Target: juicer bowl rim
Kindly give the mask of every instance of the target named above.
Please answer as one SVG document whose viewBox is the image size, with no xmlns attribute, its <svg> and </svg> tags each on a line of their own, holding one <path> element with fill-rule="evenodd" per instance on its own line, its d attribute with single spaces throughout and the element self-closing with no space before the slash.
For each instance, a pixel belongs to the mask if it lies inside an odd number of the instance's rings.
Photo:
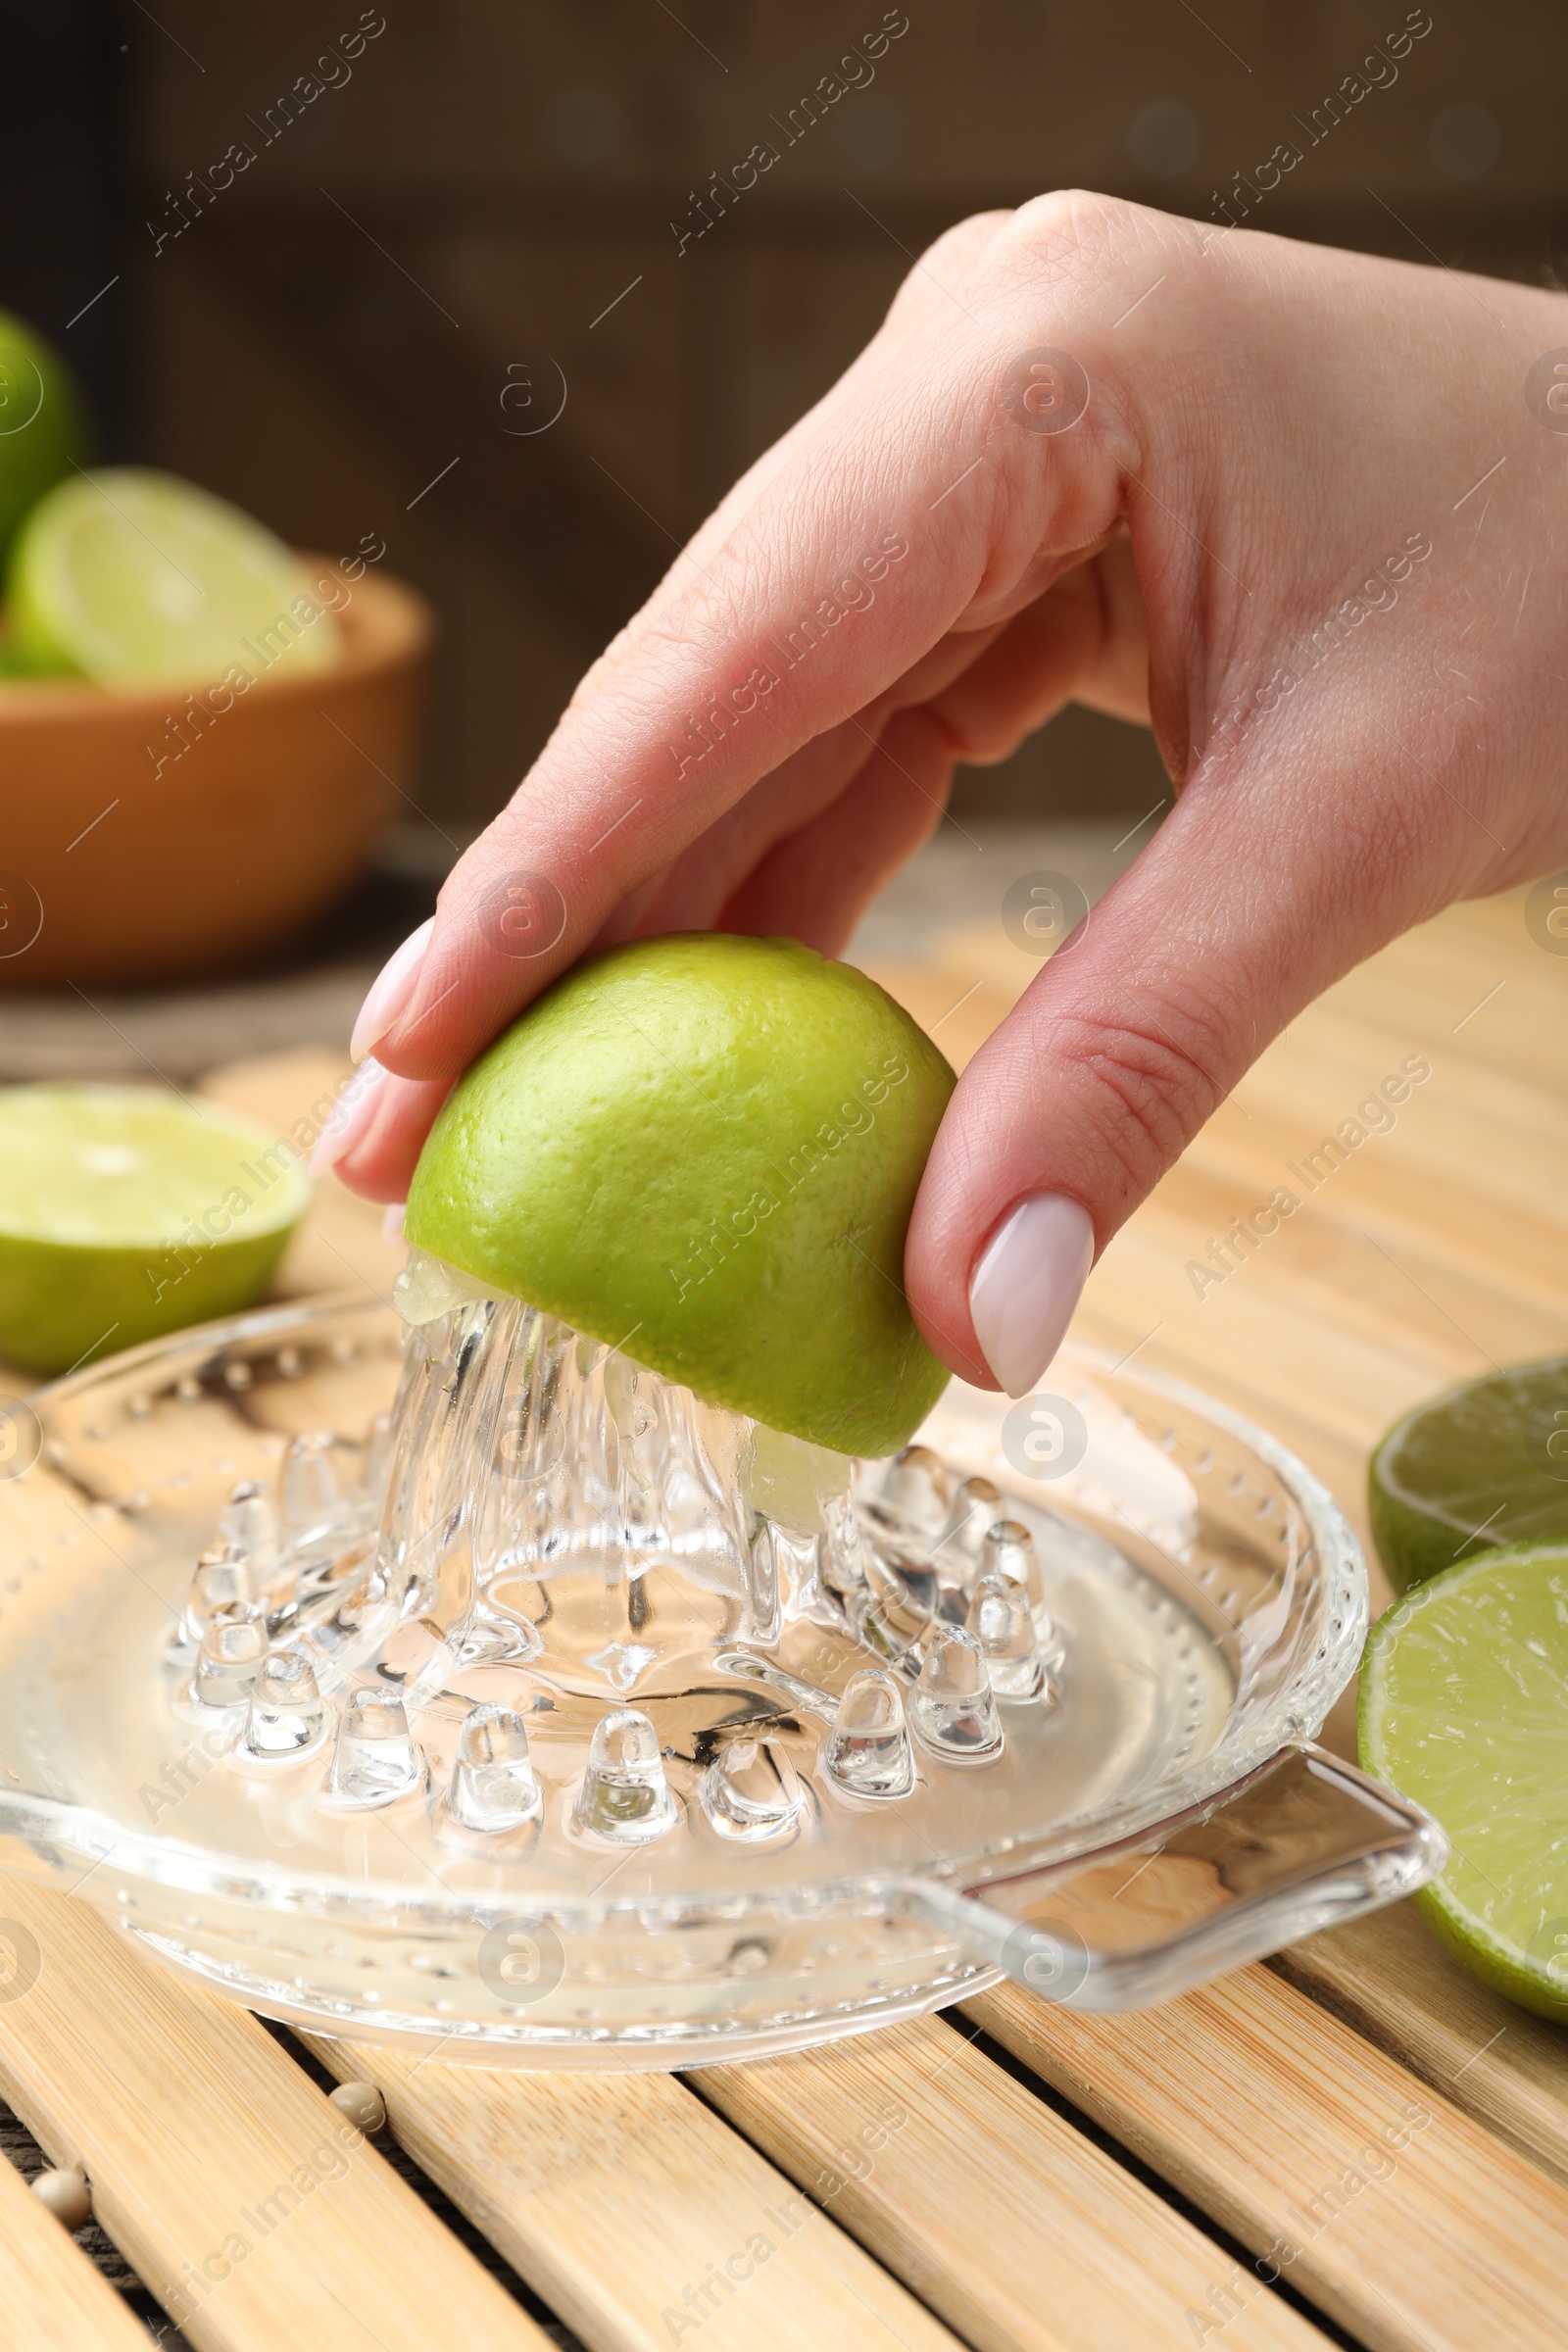
<svg viewBox="0 0 1568 2352">
<path fill-rule="evenodd" d="M 1287 1446 L 1242 1415 L 1183 1380 L 1145 1366 L 1132 1370 L 1090 1343 L 1068 1339 L 1066 1363 L 1181 1405 L 1246 1447 L 1280 1479 L 1307 1522 L 1321 1568 L 1323 1616 L 1342 1625 L 1244 1733 L 1224 1735 L 1197 1763 L 1111 1808 L 930 1859 L 830 1879 L 777 1882 L 754 1890 L 664 1891 L 597 1899 L 520 1886 L 430 1896 L 404 1882 L 362 1879 L 245 1860 L 119 1822 L 73 1799 L 0 1788 L 0 1838 L 20 1839 L 53 1862 L 52 1848 L 89 1857 L 92 1869 L 113 1859 L 121 1876 L 160 1886 L 316 1917 L 327 1906 L 338 1921 L 390 1929 L 457 1932 L 499 1919 L 547 1918 L 569 1934 L 598 1934 L 617 1921 L 650 1926 L 738 1925 L 753 1917 L 818 1916 L 880 1905 L 903 1886 L 955 1881 L 977 1887 L 998 1875 L 1077 1860 L 1198 1807 L 1214 1804 L 1268 1758 L 1314 1735 L 1356 1669 L 1369 1616 L 1368 1581 L 1361 1545 L 1331 1493 Z M 266 1307 L 163 1335 L 33 1390 L 25 1399 L 34 1411 L 162 1358 L 194 1350 L 211 1354 L 352 1314 L 397 1320 L 386 1301 L 347 1290 Z M 957 1383 L 973 1398 L 993 1396 Z"/>
</svg>

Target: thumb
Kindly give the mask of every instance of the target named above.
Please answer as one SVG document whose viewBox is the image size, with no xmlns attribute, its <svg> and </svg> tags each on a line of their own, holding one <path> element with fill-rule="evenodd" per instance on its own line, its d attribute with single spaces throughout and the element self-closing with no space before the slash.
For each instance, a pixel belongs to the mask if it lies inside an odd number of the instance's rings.
<svg viewBox="0 0 1568 2352">
<path fill-rule="evenodd" d="M 1240 789 L 1196 780 L 1145 852 L 1047 964 L 962 1074 L 929 1158 L 906 1244 L 906 1283 L 913 1315 L 934 1350 L 962 1378 L 1020 1396 L 1032 1389 L 1057 1350 L 1093 1260 L 1267 1044 L 1323 987 L 1451 894 L 1390 854 L 1391 829 L 1373 795 L 1266 793 L 1255 777 Z"/>
</svg>

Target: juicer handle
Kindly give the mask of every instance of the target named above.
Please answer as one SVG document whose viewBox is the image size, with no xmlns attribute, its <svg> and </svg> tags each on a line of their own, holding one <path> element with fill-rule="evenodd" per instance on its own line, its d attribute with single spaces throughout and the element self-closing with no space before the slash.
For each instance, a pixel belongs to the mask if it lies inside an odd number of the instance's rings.
<svg viewBox="0 0 1568 2352">
<path fill-rule="evenodd" d="M 959 1888 L 931 1880 L 901 1881 L 891 1908 L 960 1936 L 975 1957 L 1051 2001 L 1097 2012 L 1152 2006 L 1217 1975 L 1274 1952 L 1301 1936 L 1359 1916 L 1413 1891 L 1444 1869 L 1449 1848 L 1439 1824 L 1415 1805 L 1311 1742 L 1287 1747 L 1208 1801 L 1082 1858 L 1032 1866 L 1011 1860 L 981 1883 Z"/>
</svg>

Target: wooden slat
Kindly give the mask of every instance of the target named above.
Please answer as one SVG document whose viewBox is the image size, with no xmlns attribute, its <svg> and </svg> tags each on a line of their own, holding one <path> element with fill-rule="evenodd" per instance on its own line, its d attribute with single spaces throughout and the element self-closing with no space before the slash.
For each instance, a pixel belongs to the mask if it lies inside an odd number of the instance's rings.
<svg viewBox="0 0 1568 2352">
<path fill-rule="evenodd" d="M 269 1296 L 276 1298 L 364 1287 L 367 1293 L 385 1299 L 407 1254 L 403 1243 L 385 1237 L 381 1207 L 350 1192 L 334 1175 L 318 1177 L 311 1206 L 277 1267 Z M 199 1093 L 256 1119 L 280 1137 L 290 1137 L 298 1120 L 318 1128 L 322 1107 L 334 1101 L 354 1070 L 348 1057 L 318 1046 L 249 1056 L 207 1071 L 199 1083 Z"/>
<path fill-rule="evenodd" d="M 1326 1932 L 1289 1949 L 1271 1964 L 1280 1975 L 1340 2014 L 1446 2095 L 1568 2184 L 1568 2033 L 1517 2007 L 1471 1976 L 1440 1942 L 1413 1905 L 1405 1902 L 1347 1928 Z"/>
<path fill-rule="evenodd" d="M 727 2352 L 796 2352 L 818 2341 L 887 2352 L 959 2352 L 953 2336 L 825 2215 L 671 2075 L 496 2074 L 407 2057 L 384 2046 L 312 2038 L 311 2046 L 341 2079 L 360 2077 L 378 2084 L 399 2141 L 594 2352 L 663 2352 L 699 2338 Z"/>
<path fill-rule="evenodd" d="M 805 2188 L 831 2194 L 834 2213 L 982 2352 L 1184 2352 L 1230 2314 L 1225 2342 L 1239 2352 L 1325 2347 L 1327 2339 L 1262 2282 L 943 2021 L 924 2018 L 887 2031 L 751 2065 L 703 2070 L 700 2086 Z"/>
<path fill-rule="evenodd" d="M 0 2087 L 53 2161 L 86 2172 L 100 2224 L 201 2352 L 430 2352 L 434 2346 L 482 2344 L 487 2352 L 544 2352 L 549 2340 L 253 2018 L 143 1960 L 85 1904 L 13 1879 L 4 1886 L 5 1910 L 36 1938 L 42 1962 L 29 1991 L 0 2006 Z"/>
<path fill-rule="evenodd" d="M 336 2069 L 381 2082 L 400 2137 L 596 2352 L 646 2352 L 701 2334 L 726 2352 L 828 2342 L 955 2347 L 910 2287 L 971 2344 L 1140 2351 L 1192 2342 L 1307 2346 L 1323 2340 L 1312 2326 L 987 2058 L 928 2022 L 702 2080 L 725 2120 L 667 2078 L 490 2076 L 356 2045 L 320 2045 Z M 1443 1382 L 1554 1342 L 1568 1296 L 1568 1220 L 1559 1184 L 1568 1042 L 1559 1020 L 1562 971 L 1529 945 L 1512 905 L 1456 908 L 1350 975 L 1273 1046 L 1096 1268 L 1078 1329 L 1227 1397 L 1295 1446 L 1358 1520 L 1365 1448 L 1394 1414 Z M 1377 2352 L 1456 2352 L 1484 2328 L 1516 2352 L 1557 2345 L 1568 2331 L 1568 2200 L 1538 2166 L 1564 2162 L 1562 2039 L 1473 1984 L 1410 1922 L 1391 1913 L 1146 2016 L 1097 2022 L 1000 1991 L 972 2008 L 1001 2038 Z M 49 1967 L 28 1999 L 0 2009 L 0 2075 L 53 2155 L 84 2160 L 114 2234 L 156 2286 L 281 2177 L 279 2154 L 319 2130 L 320 2097 L 251 2021 L 151 1974 L 77 1908 L 16 1886 L 0 1908 L 52 1903 Z M 365 2147 L 202 2306 L 186 2331 L 202 2347 L 383 2346 L 537 2343 L 538 2332 Z M 1184 1264 L 1413 1046 L 1433 1056 L 1430 1084 L 1239 1276 L 1199 1301 Z M 961 1064 L 1037 970 L 990 926 L 886 977 Z M 367 1208 L 330 1188 L 286 1273 L 288 1288 L 338 1287 L 352 1269 L 379 1289 L 391 1262 Z M 292 1055 L 215 1074 L 213 1090 L 284 1127 L 333 1067 Z M 747 2279 L 722 2275 L 759 2231 L 774 2249 Z M 1506 989 L 1473 1021 L 1463 1017 L 1499 978 Z"/>
<path fill-rule="evenodd" d="M 58 2221 L 44 2208 L 10 2162 L 0 2157 L 0 2335 L 11 2352 L 33 2352 L 34 2347 L 49 2346 L 51 2352 L 148 2352 L 147 2332 Z"/>
<path fill-rule="evenodd" d="M 1265 1968 L 1252 1967 L 1152 2012 L 1104 2020 L 1051 2007 L 1005 1986 L 964 2005 L 967 2013 L 1376 2352 L 1474 2352 L 1480 2327 L 1512 2352 L 1560 2352 L 1568 2326 L 1568 2192 L 1351 2029 Z"/>
</svg>

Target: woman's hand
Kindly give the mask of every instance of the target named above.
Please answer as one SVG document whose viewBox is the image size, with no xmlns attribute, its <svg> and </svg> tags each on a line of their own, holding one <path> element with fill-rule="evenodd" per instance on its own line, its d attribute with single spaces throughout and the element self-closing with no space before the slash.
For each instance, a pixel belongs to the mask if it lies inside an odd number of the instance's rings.
<svg viewBox="0 0 1568 2352">
<path fill-rule="evenodd" d="M 1069 699 L 1151 723 L 1180 794 L 1172 815 L 965 1070 L 930 1155 L 905 1264 L 910 1306 L 935 1350 L 965 1378 L 1022 1394 L 1050 1362 L 1092 1259 L 1274 1035 L 1344 970 L 1441 906 L 1567 863 L 1568 444 L 1529 370 L 1568 337 L 1568 303 L 1551 293 L 1200 225 L 1076 192 L 963 222 L 917 263 L 876 337 L 836 387 L 746 474 L 584 681 L 529 776 L 444 884 L 435 920 L 395 956 L 369 995 L 354 1040 L 387 1071 L 329 1148 L 345 1180 L 374 1198 L 401 1199 L 424 1133 L 453 1076 L 571 959 L 633 933 L 715 926 L 843 949 L 864 905 L 936 824 L 956 761 L 1000 760 Z"/>
</svg>

